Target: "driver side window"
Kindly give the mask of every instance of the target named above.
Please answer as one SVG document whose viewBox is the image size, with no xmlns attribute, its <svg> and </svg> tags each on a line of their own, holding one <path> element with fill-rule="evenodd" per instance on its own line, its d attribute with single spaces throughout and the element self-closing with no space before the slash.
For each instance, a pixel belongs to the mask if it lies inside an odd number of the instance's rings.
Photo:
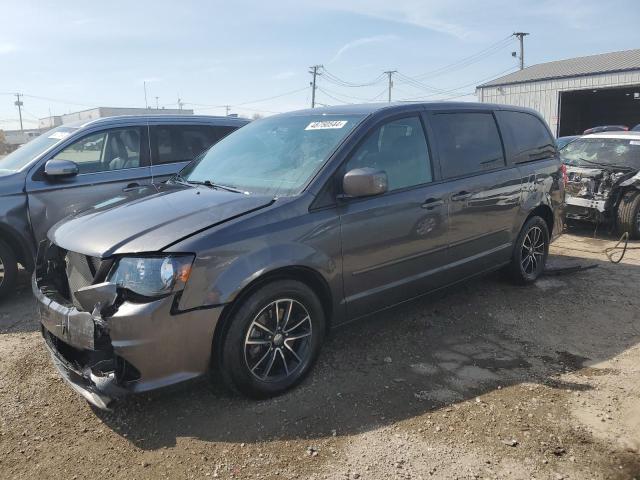
<svg viewBox="0 0 640 480">
<path fill-rule="evenodd" d="M 409 117 L 389 122 L 375 129 L 359 147 L 347 163 L 345 171 L 368 167 L 385 171 L 388 178 L 388 190 L 391 191 L 432 182 L 432 172 L 427 143 L 421 122 L 418 117 Z"/>
<path fill-rule="evenodd" d="M 89 135 L 83 138 L 62 150 L 53 159 L 74 161 L 78 166 L 80 174 L 84 174 L 139 167 L 141 163 L 141 130 L 136 127 L 105 131 Z"/>
</svg>

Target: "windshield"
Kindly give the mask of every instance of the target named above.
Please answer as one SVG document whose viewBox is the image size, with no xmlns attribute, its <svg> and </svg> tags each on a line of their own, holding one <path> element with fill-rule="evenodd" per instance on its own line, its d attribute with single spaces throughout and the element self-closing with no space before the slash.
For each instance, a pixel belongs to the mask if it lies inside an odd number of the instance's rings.
<svg viewBox="0 0 640 480">
<path fill-rule="evenodd" d="M 604 165 L 627 167 L 640 170 L 640 139 L 604 138 L 588 138 L 580 138 L 570 143 L 560 151 L 564 163 L 577 166 L 586 167 Z"/>
<path fill-rule="evenodd" d="M 233 133 L 212 147 L 203 157 L 192 162 L 181 172 L 181 176 L 188 182 L 209 182 L 249 192 L 283 196 L 298 194 L 310 179 L 317 173 L 337 146 L 365 116 L 363 115 L 331 115 L 313 114 L 311 115 L 296 115 L 276 116 L 253 122 Z"/>
<path fill-rule="evenodd" d="M 20 170 L 27 165 L 36 157 L 64 139 L 77 129 L 68 127 L 61 126 L 46 132 L 23 145 L 7 156 L 0 159 L 0 172 L 15 172 Z"/>
</svg>

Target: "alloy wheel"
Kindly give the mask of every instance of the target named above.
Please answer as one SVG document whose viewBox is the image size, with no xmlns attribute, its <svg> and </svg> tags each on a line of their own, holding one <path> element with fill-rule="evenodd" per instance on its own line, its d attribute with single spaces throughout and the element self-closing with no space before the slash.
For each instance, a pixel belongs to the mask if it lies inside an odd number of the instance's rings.
<svg viewBox="0 0 640 480">
<path fill-rule="evenodd" d="M 528 275 L 532 275 L 536 273 L 538 266 L 543 262 L 545 251 L 545 239 L 542 229 L 538 226 L 533 226 L 527 233 L 523 241 L 521 253 L 521 264 L 523 272 Z"/>
<path fill-rule="evenodd" d="M 311 352 L 312 324 L 310 314 L 303 304 L 296 300 L 288 298 L 284 298 L 273 301 L 261 310 L 254 318 L 248 329 L 244 344 L 244 356 L 246 365 L 253 376 L 262 381 L 270 382 L 282 380 L 296 373 L 309 357 Z"/>
</svg>

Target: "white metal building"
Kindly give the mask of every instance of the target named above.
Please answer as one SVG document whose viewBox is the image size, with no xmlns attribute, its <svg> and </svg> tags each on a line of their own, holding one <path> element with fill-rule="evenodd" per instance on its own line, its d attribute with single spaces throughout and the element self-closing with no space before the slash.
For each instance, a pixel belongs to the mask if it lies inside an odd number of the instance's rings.
<svg viewBox="0 0 640 480">
<path fill-rule="evenodd" d="M 601 125 L 625 125 L 631 128 L 640 123 L 640 49 L 568 59 L 535 65 L 478 86 L 476 92 L 480 102 L 506 104 L 532 108 L 540 112 L 546 120 L 554 133 L 559 136 L 579 134 L 588 128 Z"/>
<path fill-rule="evenodd" d="M 160 114 L 175 115 L 193 115 L 193 110 L 189 109 L 171 109 L 139 108 L 117 107 L 98 107 L 57 116 L 46 117 L 39 120 L 39 127 L 42 129 L 47 129 L 64 124 L 74 123 L 80 121 L 87 121 L 99 118 L 122 115 L 156 115 Z"/>
</svg>

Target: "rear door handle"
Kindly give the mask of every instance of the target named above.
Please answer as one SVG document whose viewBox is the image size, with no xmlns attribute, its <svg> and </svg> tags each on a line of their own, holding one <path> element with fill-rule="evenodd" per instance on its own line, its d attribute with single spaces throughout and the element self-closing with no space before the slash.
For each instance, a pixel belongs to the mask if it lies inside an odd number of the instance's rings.
<svg viewBox="0 0 640 480">
<path fill-rule="evenodd" d="M 124 192 L 132 190 L 137 188 L 140 187 L 140 184 L 135 182 L 131 183 L 130 183 L 124 188 L 123 189 Z"/>
<path fill-rule="evenodd" d="M 420 207 L 429 210 L 431 210 L 437 207 L 444 205 L 444 201 L 442 199 L 434 198 L 428 198 Z"/>
<path fill-rule="evenodd" d="M 453 195 L 452 194 L 451 200 L 454 201 L 461 201 L 469 199 L 472 195 L 472 193 L 466 191 L 462 191 L 458 193 Z"/>
</svg>

